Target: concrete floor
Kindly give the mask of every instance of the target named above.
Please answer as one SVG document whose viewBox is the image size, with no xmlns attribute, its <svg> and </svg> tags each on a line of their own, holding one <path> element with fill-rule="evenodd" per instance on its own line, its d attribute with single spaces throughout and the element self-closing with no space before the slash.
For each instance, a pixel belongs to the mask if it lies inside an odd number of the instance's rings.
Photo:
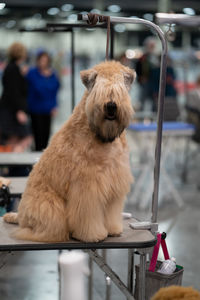
<svg viewBox="0 0 200 300">
<path fill-rule="evenodd" d="M 178 156 L 172 153 L 174 158 L 169 160 L 172 162 L 167 164 L 169 174 L 183 200 L 184 206 L 180 209 L 176 204 L 169 193 L 167 185 L 162 184 L 162 173 L 161 171 L 160 199 L 158 215 L 159 225 L 159 231 L 163 231 L 167 232 L 167 242 L 170 255 L 176 257 L 177 263 L 184 266 L 183 286 L 192 286 L 199 290 L 200 278 L 199 274 L 200 266 L 199 254 L 200 244 L 199 238 L 200 230 L 200 197 L 198 188 L 200 171 L 200 157 L 193 154 L 198 148 L 192 143 L 192 160 L 189 161 L 189 170 L 187 183 L 183 184 L 180 179 L 182 165 L 180 157 L 183 151 L 183 146 L 180 141 L 178 149 Z M 17 252 L 3 260 L 3 265 L 0 271 L 0 300 L 58 300 L 59 280 L 57 265 L 58 257 L 58 251 L 31 251 L 29 252 Z M 108 262 L 117 274 L 126 282 L 127 274 L 127 250 L 110 250 L 108 253 Z M 125 210 L 133 213 L 133 215 L 141 219 L 150 219 L 150 202 L 146 209 L 140 210 L 137 202 L 132 199 L 132 194 L 134 191 L 134 185 L 126 203 Z M 105 299 L 105 277 L 95 264 L 94 269 L 94 286 L 93 291 L 95 300 Z M 112 294 L 111 299 L 120 300 L 125 300 L 125 298 L 114 284 L 112 284 Z M 137 180 L 138 173 L 135 170 L 133 165 L 133 172 Z M 134 152 L 134 157 L 137 158 L 138 153 Z M 164 259 L 161 254 L 159 259 Z M 136 264 L 139 258 L 136 257 Z"/>
</svg>

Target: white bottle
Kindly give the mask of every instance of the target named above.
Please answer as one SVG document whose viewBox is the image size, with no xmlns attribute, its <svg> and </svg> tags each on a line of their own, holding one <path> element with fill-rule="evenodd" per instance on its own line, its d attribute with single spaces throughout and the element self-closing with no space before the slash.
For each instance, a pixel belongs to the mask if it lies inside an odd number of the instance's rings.
<svg viewBox="0 0 200 300">
<path fill-rule="evenodd" d="M 63 251 L 59 257 L 60 275 L 60 300 L 86 300 L 87 298 L 86 296 L 87 294 L 84 277 L 84 275 L 89 275 L 89 270 L 87 264 L 87 255 L 81 251 L 75 250 L 71 251 Z"/>
<path fill-rule="evenodd" d="M 176 267 L 176 259 L 173 257 L 169 259 L 164 261 L 160 267 L 157 272 L 164 274 L 171 274 L 175 271 Z"/>
</svg>

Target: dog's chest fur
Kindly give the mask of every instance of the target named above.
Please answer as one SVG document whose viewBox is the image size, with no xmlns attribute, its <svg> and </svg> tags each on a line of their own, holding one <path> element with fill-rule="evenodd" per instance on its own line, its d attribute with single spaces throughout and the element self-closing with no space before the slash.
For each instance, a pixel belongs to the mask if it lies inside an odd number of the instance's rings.
<svg viewBox="0 0 200 300">
<path fill-rule="evenodd" d="M 73 189 L 75 185 L 80 189 L 80 186 L 85 187 L 98 194 L 101 198 L 106 200 L 121 197 L 129 192 L 130 186 L 132 179 L 129 163 L 128 149 L 123 145 L 120 139 L 119 139 L 113 143 L 103 144 L 98 145 L 92 148 L 88 147 L 87 151 L 79 152 L 79 153 L 75 151 L 74 155 L 75 163 L 79 165 L 78 169 L 74 169 L 71 174 L 71 184 L 73 181 Z M 70 184 L 69 189 L 70 191 Z"/>
</svg>

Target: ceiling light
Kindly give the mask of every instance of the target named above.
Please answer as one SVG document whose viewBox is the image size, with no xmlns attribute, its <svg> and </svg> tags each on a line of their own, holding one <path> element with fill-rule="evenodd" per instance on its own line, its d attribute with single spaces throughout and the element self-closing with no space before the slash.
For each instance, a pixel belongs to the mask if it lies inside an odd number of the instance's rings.
<svg viewBox="0 0 200 300">
<path fill-rule="evenodd" d="M 153 14 L 149 13 L 147 13 L 143 15 L 144 19 L 148 20 L 149 21 L 153 21 Z"/>
<path fill-rule="evenodd" d="M 125 29 L 126 29 L 124 24 L 118 24 L 114 26 L 115 31 L 121 33 L 125 31 Z"/>
<path fill-rule="evenodd" d="M 33 19 L 34 18 L 38 20 L 40 20 L 42 17 L 43 16 L 39 13 L 37 13 L 33 15 Z"/>
<path fill-rule="evenodd" d="M 60 8 L 55 7 L 51 7 L 53 8 L 49 8 L 47 11 L 47 14 L 52 16 L 58 14 L 60 10 L 58 9 Z"/>
<path fill-rule="evenodd" d="M 6 24 L 6 28 L 9 29 L 13 28 L 16 24 L 16 21 L 14 20 L 9 20 Z"/>
<path fill-rule="evenodd" d="M 89 14 L 88 13 L 87 11 L 83 11 L 81 12 L 80 13 L 80 14 L 85 15 Z"/>
<path fill-rule="evenodd" d="M 108 9 L 110 12 L 117 13 L 121 11 L 121 9 L 119 5 L 112 5 L 108 6 Z"/>
<path fill-rule="evenodd" d="M 101 11 L 98 9 L 93 9 L 89 12 L 96 14 L 101 14 Z"/>
<path fill-rule="evenodd" d="M 68 21 L 73 22 L 77 21 L 77 15 L 76 14 L 72 14 L 68 16 Z"/>
<path fill-rule="evenodd" d="M 195 15 L 195 10 L 192 8 L 183 8 L 183 12 L 188 15 Z"/>
<path fill-rule="evenodd" d="M 61 10 L 66 12 L 69 11 L 73 10 L 74 6 L 75 5 L 69 4 L 64 4 L 63 6 L 62 4 Z"/>
<path fill-rule="evenodd" d="M 6 5 L 6 4 L 1 2 L 0 5 L 0 10 L 4 9 Z"/>
<path fill-rule="evenodd" d="M 135 58 L 136 54 L 134 50 L 130 49 L 127 49 L 125 53 L 125 54 L 128 59 L 132 59 Z"/>
</svg>

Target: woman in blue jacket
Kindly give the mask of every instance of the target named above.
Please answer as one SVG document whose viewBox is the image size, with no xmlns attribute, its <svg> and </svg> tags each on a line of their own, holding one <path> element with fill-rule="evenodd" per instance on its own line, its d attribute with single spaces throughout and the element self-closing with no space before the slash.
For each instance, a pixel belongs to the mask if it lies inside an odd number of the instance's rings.
<svg viewBox="0 0 200 300">
<path fill-rule="evenodd" d="M 37 57 L 37 65 L 29 71 L 27 75 L 28 85 L 28 109 L 31 117 L 32 123 L 32 128 L 35 144 L 35 150 L 39 151 L 43 150 L 47 146 L 50 134 L 51 122 L 52 117 L 55 116 L 57 109 L 57 102 L 56 98 L 59 87 L 59 82 L 57 76 L 51 68 L 51 58 L 47 52 L 40 52 Z"/>
</svg>

